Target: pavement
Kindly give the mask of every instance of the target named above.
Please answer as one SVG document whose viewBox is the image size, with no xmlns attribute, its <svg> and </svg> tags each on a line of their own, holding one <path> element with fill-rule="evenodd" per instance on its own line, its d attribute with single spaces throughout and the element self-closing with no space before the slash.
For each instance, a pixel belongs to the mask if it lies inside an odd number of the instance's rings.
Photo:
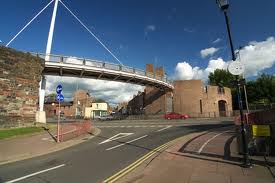
<svg viewBox="0 0 275 183">
<path fill-rule="evenodd" d="M 100 133 L 100 129 L 96 128 L 97 127 L 92 127 L 91 134 L 86 134 L 82 135 L 70 140 L 60 143 L 56 143 L 54 138 L 56 129 L 45 130 L 42 132 L 24 136 L 17 137 L 6 139 L 0 141 L 0 165 L 1 165 L 22 160 L 35 157 L 61 150 L 83 142 L 87 140 Z M 69 128 L 66 130 L 70 130 Z"/>
<path fill-rule="evenodd" d="M 275 157 L 268 157 L 268 165 L 265 161 L 263 157 L 256 156 L 250 157 L 253 164 L 253 168 L 242 168 L 242 157 L 237 152 L 237 147 L 236 134 L 233 126 L 201 132 L 198 132 L 186 135 L 178 139 L 173 143 L 168 148 L 157 153 L 130 172 L 131 166 L 123 170 L 116 175 L 107 180 L 106 182 L 131 183 L 165 183 L 169 182 L 178 183 L 241 183 L 245 182 L 256 183 L 275 183 Z M 118 176 L 121 175 L 126 174 L 123 176 Z"/>
</svg>

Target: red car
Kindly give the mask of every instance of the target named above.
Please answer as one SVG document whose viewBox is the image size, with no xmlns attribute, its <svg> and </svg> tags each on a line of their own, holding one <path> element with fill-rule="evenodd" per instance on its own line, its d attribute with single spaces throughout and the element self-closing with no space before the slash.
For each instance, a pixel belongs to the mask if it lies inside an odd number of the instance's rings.
<svg viewBox="0 0 275 183">
<path fill-rule="evenodd" d="M 187 119 L 188 117 L 188 115 L 186 114 L 181 114 L 173 112 L 168 112 L 170 113 L 166 113 L 164 117 L 166 119 Z"/>
</svg>

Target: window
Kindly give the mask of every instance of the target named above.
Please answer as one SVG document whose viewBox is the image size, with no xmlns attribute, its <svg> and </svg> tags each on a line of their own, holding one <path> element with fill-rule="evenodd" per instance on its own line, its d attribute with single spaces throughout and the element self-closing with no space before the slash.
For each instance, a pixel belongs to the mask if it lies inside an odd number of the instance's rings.
<svg viewBox="0 0 275 183">
<path fill-rule="evenodd" d="M 218 88 L 218 94 L 224 94 L 225 93 L 224 88 L 225 87 L 219 86 L 218 86 L 217 90 Z"/>
<path fill-rule="evenodd" d="M 202 114 L 203 113 L 202 106 L 202 100 L 200 98 L 200 113 Z"/>
<path fill-rule="evenodd" d="M 207 86 L 204 87 L 204 92 L 207 93 Z"/>
</svg>

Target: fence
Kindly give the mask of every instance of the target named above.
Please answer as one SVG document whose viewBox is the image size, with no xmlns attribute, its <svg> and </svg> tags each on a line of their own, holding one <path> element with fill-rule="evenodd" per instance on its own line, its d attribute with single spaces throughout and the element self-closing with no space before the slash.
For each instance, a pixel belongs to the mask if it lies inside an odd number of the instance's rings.
<svg viewBox="0 0 275 183">
<path fill-rule="evenodd" d="M 214 112 L 196 113 L 188 113 L 187 115 L 191 118 L 210 118 L 227 117 L 231 117 L 235 114 L 234 111 L 223 111 L 221 112 Z M 164 114 L 157 114 L 153 115 L 147 114 L 138 114 L 136 115 L 123 115 L 117 116 L 113 119 L 117 120 L 121 120 L 125 119 L 130 120 L 139 120 L 156 119 L 164 119 Z"/>
<path fill-rule="evenodd" d="M 64 141 L 77 137 L 81 135 L 86 134 L 90 132 L 92 126 L 91 121 L 86 120 L 86 121 L 81 122 L 67 123 L 60 124 L 60 141 Z M 57 135 L 54 136 L 57 137 Z"/>
<path fill-rule="evenodd" d="M 268 110 L 264 111 L 258 111 L 250 113 L 246 113 L 245 118 L 246 124 L 248 125 L 245 125 L 247 132 L 247 140 L 249 144 L 254 144 L 252 143 L 255 138 L 252 133 L 252 125 L 269 125 L 270 129 L 271 138 L 272 140 L 270 145 L 271 147 L 271 154 L 275 155 L 275 110 Z M 242 144 L 241 139 L 241 126 L 240 116 L 236 116 L 235 119 L 236 129 L 238 133 L 237 140 L 238 148 L 240 153 L 242 153 L 242 149 L 241 144 Z"/>
<path fill-rule="evenodd" d="M 249 104 L 249 110 L 257 111 L 262 110 L 270 110 L 275 109 L 275 104 L 273 103 L 274 104 L 270 103 L 272 104 Z"/>
<path fill-rule="evenodd" d="M 187 115 L 192 118 L 210 118 L 225 117 L 232 117 L 234 115 L 234 111 L 222 111 L 218 112 L 214 111 L 215 112 L 211 112 L 197 113 L 188 113 Z"/>
</svg>

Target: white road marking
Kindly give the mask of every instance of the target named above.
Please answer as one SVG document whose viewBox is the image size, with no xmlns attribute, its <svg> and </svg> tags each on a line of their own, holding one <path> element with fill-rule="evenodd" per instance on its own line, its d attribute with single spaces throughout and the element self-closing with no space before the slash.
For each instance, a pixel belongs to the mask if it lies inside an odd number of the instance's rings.
<svg viewBox="0 0 275 183">
<path fill-rule="evenodd" d="M 206 145 L 212 140 L 220 135 L 221 135 L 230 131 L 232 130 L 227 130 L 227 131 L 220 133 L 207 140 L 200 148 L 197 152 L 199 154 L 200 154 Z"/>
<path fill-rule="evenodd" d="M 37 175 L 45 172 L 59 168 L 65 166 L 65 164 L 60 164 L 62 165 L 57 166 L 47 169 L 33 173 L 19 178 L 11 180 L 5 183 L 12 183 L 17 182 L 24 179 Z"/>
<path fill-rule="evenodd" d="M 137 125 L 131 126 L 133 125 L 127 126 L 122 125 L 124 126 L 101 126 L 99 125 L 95 127 L 102 128 L 156 128 L 163 127 L 167 127 L 168 123 L 167 125 Z M 183 126 L 181 125 L 168 125 L 172 127 L 173 126 Z"/>
<path fill-rule="evenodd" d="M 121 133 L 117 134 L 108 139 L 103 141 L 100 143 L 98 144 L 102 144 L 116 140 L 120 138 L 121 138 L 134 134 L 132 133 Z"/>
<path fill-rule="evenodd" d="M 173 127 L 171 126 L 172 125 L 168 126 L 159 130 L 156 131 L 159 132 L 167 129 Z"/>
<path fill-rule="evenodd" d="M 148 136 L 149 135 L 144 135 L 144 136 L 137 138 L 127 142 L 114 146 L 110 148 L 106 149 L 108 151 L 119 147 L 130 143 L 138 140 L 144 138 Z"/>
</svg>

